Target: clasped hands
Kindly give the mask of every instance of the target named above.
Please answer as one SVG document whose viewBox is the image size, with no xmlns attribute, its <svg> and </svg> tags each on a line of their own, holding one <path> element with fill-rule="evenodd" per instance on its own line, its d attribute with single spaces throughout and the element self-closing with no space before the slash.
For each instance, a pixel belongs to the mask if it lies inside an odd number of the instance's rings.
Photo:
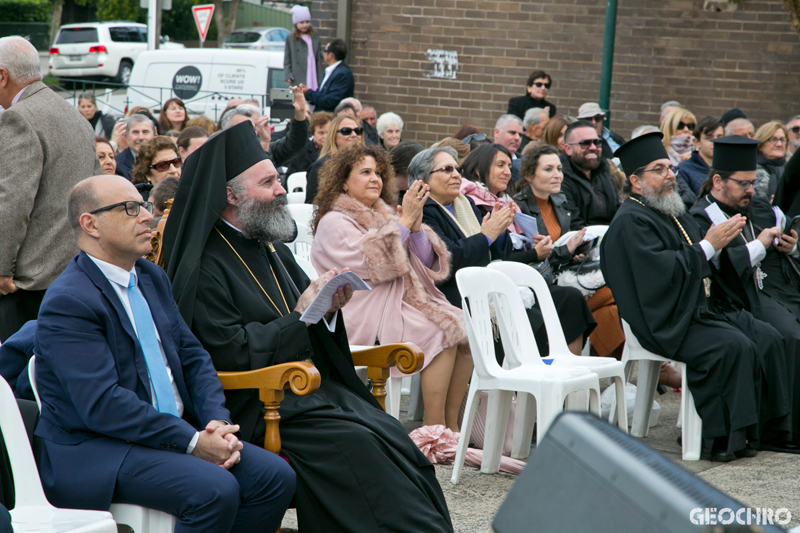
<svg viewBox="0 0 800 533">
<path fill-rule="evenodd" d="M 481 232 L 493 242 L 514 222 L 516 211 L 516 206 L 512 200 L 505 207 L 501 207 L 499 203 L 496 203 L 492 211 L 486 214 L 481 224 Z"/>
<path fill-rule="evenodd" d="M 746 217 L 736 214 L 724 222 L 710 227 L 704 238 L 707 241 L 714 247 L 715 251 L 722 249 L 736 237 L 740 234 L 746 222 Z M 765 249 L 767 249 L 774 244 L 774 240 L 778 239 L 778 244 L 774 246 L 780 251 L 784 253 L 790 253 L 794 248 L 798 240 L 798 233 L 792 229 L 789 234 L 782 234 L 780 229 L 776 226 L 762 230 L 756 238 L 763 244 Z"/>
<path fill-rule="evenodd" d="M 397 206 L 397 212 L 400 217 L 398 222 L 414 233 L 421 231 L 422 218 L 424 205 L 430 195 L 430 187 L 421 180 L 416 180 L 409 188 L 404 196 L 402 206 Z"/>
<path fill-rule="evenodd" d="M 240 429 L 240 425 L 231 425 L 219 420 L 212 420 L 207 425 L 204 431 L 199 432 L 198 440 L 191 454 L 197 457 L 227 469 L 229 469 L 241 460 L 240 450 L 244 447 L 235 435 Z"/>
</svg>

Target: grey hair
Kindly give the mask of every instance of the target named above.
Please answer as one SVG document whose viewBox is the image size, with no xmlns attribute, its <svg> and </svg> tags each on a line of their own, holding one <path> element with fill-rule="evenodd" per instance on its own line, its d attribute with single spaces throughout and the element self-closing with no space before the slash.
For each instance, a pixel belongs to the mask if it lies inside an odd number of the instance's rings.
<svg viewBox="0 0 800 533">
<path fill-rule="evenodd" d="M 157 133 L 157 129 L 155 125 L 152 120 L 145 115 L 139 113 L 135 113 L 126 120 L 126 137 L 129 136 L 131 127 L 139 123 L 146 122 L 150 124 L 153 128 L 154 135 Z"/>
<path fill-rule="evenodd" d="M 752 122 L 745 118 L 737 118 L 730 121 L 725 127 L 724 132 L 726 136 L 734 135 L 734 131 L 736 127 L 746 123 L 753 127 Z"/>
<path fill-rule="evenodd" d="M 514 121 L 520 125 L 524 125 L 521 119 L 515 115 L 511 114 L 504 114 L 499 117 L 495 125 L 495 129 L 499 129 L 509 121 Z"/>
<path fill-rule="evenodd" d="M 661 130 L 655 126 L 649 125 L 643 125 L 634 129 L 631 134 L 631 140 L 641 136 L 645 134 L 645 133 L 658 132 Z"/>
<path fill-rule="evenodd" d="M 237 106 L 223 116 L 220 125 L 222 130 L 227 129 L 230 125 L 234 116 L 239 115 L 249 118 L 254 118 L 257 114 L 257 110 L 254 110 L 254 106 L 246 104 L 242 104 Z"/>
<path fill-rule="evenodd" d="M 70 225 L 76 236 L 80 235 L 81 228 L 80 225 L 80 218 L 82 214 L 87 213 L 96 208 L 98 201 L 95 189 L 90 185 L 86 183 L 87 178 L 74 186 L 70 192 L 68 199 L 68 218 Z"/>
<path fill-rule="evenodd" d="M 668 101 L 663 103 L 661 106 L 660 110 L 660 114 L 662 118 L 666 117 L 667 112 L 666 109 L 670 107 L 674 107 L 683 108 L 683 106 L 680 102 L 673 100 L 672 101 Z"/>
<path fill-rule="evenodd" d="M 361 103 L 358 99 L 357 99 L 353 97 L 349 97 L 342 100 L 341 100 L 340 104 L 345 103 L 345 104 L 349 104 L 353 106 L 357 112 L 364 108 L 363 107 Z"/>
<path fill-rule="evenodd" d="M 523 126 L 526 130 L 532 123 L 537 125 L 541 124 L 542 118 L 542 114 L 544 114 L 545 110 L 538 107 L 533 107 L 535 108 L 528 109 L 525 113 L 523 121 Z"/>
<path fill-rule="evenodd" d="M 392 125 L 398 125 L 402 132 L 404 126 L 404 122 L 400 116 L 392 112 L 388 112 L 380 115 L 377 120 L 376 124 L 376 128 L 378 135 L 382 135 L 385 129 Z"/>
<path fill-rule="evenodd" d="M 26 39 L 20 36 L 9 36 L 0 38 L 0 68 L 7 70 L 11 79 L 18 83 L 24 84 L 28 84 L 42 79 L 39 54 L 35 47 Z"/>
<path fill-rule="evenodd" d="M 371 109 L 372 111 L 376 111 L 374 107 L 370 105 L 363 105 L 362 107 L 362 111 L 364 110 Z"/>
<path fill-rule="evenodd" d="M 785 125 L 787 125 L 793 121 L 800 119 L 800 115 L 796 115 L 791 117 L 786 121 Z"/>
<path fill-rule="evenodd" d="M 79 93 L 78 100 L 79 104 L 82 100 L 89 100 L 92 104 L 96 106 L 96 99 L 94 94 L 90 92 L 84 92 L 80 94 Z"/>
<path fill-rule="evenodd" d="M 415 155 L 409 164 L 407 170 L 409 187 L 417 180 L 421 180 L 425 183 L 429 183 L 436 155 L 443 152 L 448 154 L 458 163 L 458 153 L 453 147 L 443 146 L 442 147 L 432 148 L 424 150 Z"/>
</svg>

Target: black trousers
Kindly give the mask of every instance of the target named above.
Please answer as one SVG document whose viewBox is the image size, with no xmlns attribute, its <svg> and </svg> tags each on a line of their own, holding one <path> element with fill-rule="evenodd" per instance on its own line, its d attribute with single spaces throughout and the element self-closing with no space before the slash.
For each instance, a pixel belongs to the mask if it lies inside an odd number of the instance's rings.
<svg viewBox="0 0 800 533">
<path fill-rule="evenodd" d="M 4 342 L 15 333 L 28 321 L 37 319 L 40 306 L 46 291 L 44 290 L 28 291 L 20 289 L 15 292 L 0 296 L 0 342 Z"/>
</svg>

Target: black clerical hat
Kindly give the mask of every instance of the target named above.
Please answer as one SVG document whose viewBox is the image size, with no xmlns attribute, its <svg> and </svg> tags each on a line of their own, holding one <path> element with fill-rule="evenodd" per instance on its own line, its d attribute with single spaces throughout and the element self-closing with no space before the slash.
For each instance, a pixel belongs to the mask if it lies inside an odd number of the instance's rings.
<svg viewBox="0 0 800 533">
<path fill-rule="evenodd" d="M 227 182 L 259 162 L 268 158 L 259 141 L 251 121 L 245 121 L 213 136 L 186 159 L 176 195 L 166 223 L 163 239 L 163 254 L 166 270 L 173 286 L 173 295 L 186 322 L 191 326 L 194 309 L 194 304 L 199 273 L 200 259 L 209 236 L 227 203 Z"/>
<path fill-rule="evenodd" d="M 712 167 L 716 170 L 733 172 L 744 171 L 751 171 L 756 170 L 758 149 L 760 142 L 743 136 L 734 135 L 711 140 L 714 144 Z"/>
<path fill-rule="evenodd" d="M 655 160 L 664 159 L 670 159 L 662 142 L 663 136 L 662 132 L 651 132 L 640 136 L 627 142 L 617 149 L 614 155 L 620 159 L 624 171 L 628 177 L 639 169 L 646 166 Z"/>
<path fill-rule="evenodd" d="M 724 126 L 730 122 L 734 120 L 739 118 L 746 119 L 746 115 L 738 108 L 733 108 L 722 115 L 720 119 Z"/>
</svg>

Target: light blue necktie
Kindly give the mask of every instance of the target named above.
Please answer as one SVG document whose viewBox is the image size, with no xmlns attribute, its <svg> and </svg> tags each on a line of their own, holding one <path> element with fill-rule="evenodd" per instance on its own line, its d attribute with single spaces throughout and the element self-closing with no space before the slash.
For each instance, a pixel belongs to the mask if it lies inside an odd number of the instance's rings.
<svg viewBox="0 0 800 533">
<path fill-rule="evenodd" d="M 162 413 L 171 414 L 177 417 L 178 413 L 174 394 L 158 343 L 155 326 L 148 304 L 137 287 L 135 274 L 131 273 L 128 288 L 128 295 L 141 347 L 144 355 L 156 401 L 157 410 Z"/>
</svg>

